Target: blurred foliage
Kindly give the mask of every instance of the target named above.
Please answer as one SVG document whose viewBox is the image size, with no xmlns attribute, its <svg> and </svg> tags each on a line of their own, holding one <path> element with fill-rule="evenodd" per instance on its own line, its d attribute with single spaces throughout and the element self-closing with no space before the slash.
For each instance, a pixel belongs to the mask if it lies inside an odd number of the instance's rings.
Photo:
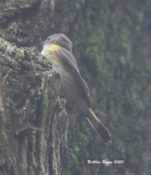
<svg viewBox="0 0 151 175">
<path fill-rule="evenodd" d="M 125 1 L 115 0 L 98 0 L 97 2 L 86 0 L 71 1 L 63 0 L 62 2 L 58 1 L 56 6 L 55 25 L 54 31 L 59 32 L 66 32 L 73 42 L 73 52 L 76 57 L 79 64 L 82 75 L 87 82 L 90 88 L 90 98 L 92 106 L 96 113 L 111 131 L 113 140 L 112 145 L 106 145 L 99 139 L 88 125 L 87 121 L 77 114 L 71 111 L 69 130 L 68 132 L 69 144 L 71 151 L 70 156 L 71 164 L 67 175 L 96 175 L 100 174 L 113 175 L 120 175 L 129 172 L 132 174 L 144 174 L 149 175 L 150 168 L 151 152 L 150 148 L 151 144 L 150 133 L 151 130 L 149 125 L 151 113 L 151 79 L 150 81 L 151 73 L 151 23 L 150 19 L 151 15 L 151 0 L 129 0 Z M 87 164 L 87 160 L 104 160 L 102 159 L 115 160 L 124 160 L 124 164 L 120 165 L 112 165 L 108 167 L 101 165 L 91 165 Z"/>
</svg>

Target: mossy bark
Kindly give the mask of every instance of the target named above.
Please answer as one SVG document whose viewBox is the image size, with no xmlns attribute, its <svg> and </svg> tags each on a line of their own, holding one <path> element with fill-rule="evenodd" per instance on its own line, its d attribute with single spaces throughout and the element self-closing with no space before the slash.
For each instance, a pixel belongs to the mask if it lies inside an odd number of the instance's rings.
<svg viewBox="0 0 151 175">
<path fill-rule="evenodd" d="M 55 175 L 62 175 L 67 165 L 67 161 L 63 162 L 64 159 L 63 154 L 67 155 L 68 150 L 67 147 L 67 133 L 68 119 L 65 111 L 58 99 L 58 95 L 60 80 L 59 75 L 54 72 L 52 72 L 51 65 L 45 58 L 42 58 L 38 51 L 34 48 L 18 48 L 1 38 L 0 41 L 0 175 L 6 175 L 10 174 L 15 175 L 40 175 L 44 174 Z"/>
<path fill-rule="evenodd" d="M 0 175 L 39 175 L 62 175 L 66 168 L 68 163 L 67 160 L 68 155 L 67 140 L 67 133 L 68 119 L 65 111 L 58 97 L 59 90 L 60 78 L 58 74 L 52 71 L 50 63 L 40 55 L 39 51 L 34 47 L 29 47 L 37 45 L 43 40 L 54 26 L 52 18 L 53 19 L 55 4 L 55 0 L 33 0 L 29 1 L 23 0 L 17 0 L 13 1 L 7 0 L 0 2 L 0 83 Z"/>
<path fill-rule="evenodd" d="M 54 85 L 50 83 L 50 87 L 47 86 L 47 82 L 51 82 L 58 76 L 53 73 L 47 74 L 50 70 L 46 60 L 41 60 L 31 48 L 26 49 L 24 57 L 22 51 L 21 46 L 32 46 L 44 40 L 49 35 L 53 33 L 62 32 L 68 35 L 73 42 L 73 53 L 78 60 L 81 72 L 90 87 L 90 98 L 93 108 L 98 115 L 101 113 L 101 121 L 106 124 L 112 133 L 113 140 L 113 144 L 109 147 L 104 146 L 95 135 L 93 136 L 91 130 L 88 130 L 88 125 L 83 120 L 81 116 L 77 117 L 73 113 L 70 118 L 69 136 L 69 143 L 71 150 L 71 168 L 67 174 L 71 175 L 103 174 L 150 174 L 150 148 L 151 143 L 150 134 L 150 118 L 151 110 L 150 105 L 151 99 L 150 95 L 151 91 L 150 85 L 151 63 L 150 58 L 151 54 L 150 49 L 150 23 L 151 1 L 147 0 L 143 1 L 139 0 L 130 1 L 108 0 L 101 0 L 96 2 L 85 0 L 73 0 L 69 1 L 65 0 L 17 0 L 13 1 L 7 0 L 0 0 L 0 36 L 11 42 L 15 43 L 20 50 L 16 49 L 1 65 L 6 70 L 0 69 L 3 73 L 0 77 L 0 127 L 2 137 L 0 139 L 0 148 L 3 149 L 0 153 L 0 166 L 1 174 L 6 174 L 11 165 L 15 164 L 17 168 L 21 162 L 16 163 L 11 157 L 7 157 L 9 151 L 14 147 L 18 150 L 19 144 L 26 145 L 30 148 L 32 154 L 27 154 L 35 168 L 38 164 L 33 150 L 37 144 L 46 139 L 43 133 L 49 128 L 41 129 L 40 123 L 44 124 L 47 120 L 47 110 L 41 111 L 42 107 L 49 110 L 47 104 L 49 99 L 45 98 Z M 54 105 L 56 113 L 52 115 L 53 126 L 51 126 L 51 148 L 49 154 L 54 159 L 46 160 L 46 162 L 50 161 L 49 165 L 49 169 L 56 169 L 55 173 L 63 170 L 55 168 L 57 164 L 52 165 L 51 161 L 58 162 L 58 166 L 66 167 L 66 149 L 62 149 L 62 144 L 67 139 L 62 138 L 62 142 L 57 141 L 58 132 L 61 133 L 67 123 L 64 123 L 64 114 L 62 110 Z M 118 159 L 124 159 L 125 163 L 121 166 L 103 167 L 90 166 L 86 163 L 88 159 L 93 160 L 98 160 L 107 159 L 111 160 Z M 19 77 L 26 78 L 27 83 L 20 86 L 19 96 L 16 88 L 18 84 L 12 84 L 16 81 L 18 73 L 15 72 L 19 72 Z M 45 72 L 41 78 L 41 85 L 35 84 L 39 75 L 33 73 L 40 70 Z M 20 116 L 20 108 L 24 107 L 24 102 L 30 93 L 33 94 L 26 104 L 25 112 Z M 13 95 L 11 90 L 6 89 L 7 82 L 11 82 L 11 87 L 14 88 Z M 11 108 L 4 113 L 8 103 L 7 100 L 12 98 L 16 100 L 9 101 Z M 3 100 L 5 90 L 11 98 L 6 98 L 5 107 Z M 10 110 L 12 114 L 11 120 L 3 115 Z M 42 90 L 36 90 L 38 96 L 34 96 L 34 87 L 43 87 Z M 43 162 L 44 157 L 38 160 L 39 163 L 41 159 L 41 170 L 47 164 Z M 12 142 L 14 135 L 18 140 L 17 146 L 13 146 L 14 142 Z M 43 146 L 36 147 L 36 151 L 42 153 Z M 44 119 L 40 119 L 36 122 L 36 116 L 44 115 Z M 27 135 L 30 133 L 30 142 L 28 137 L 24 136 L 24 141 L 20 140 L 23 135 Z M 0 60 L 3 56 L 4 50 L 1 43 L 1 51 Z M 25 161 L 23 154 L 19 154 L 20 160 Z M 22 71 L 26 68 L 31 70 L 31 65 L 35 71 Z M 37 108 L 37 113 L 29 107 L 33 106 Z M 18 58 L 26 58 L 23 64 Z M 28 152 L 20 146 L 20 152 Z M 60 146 L 62 151 L 58 152 L 54 152 L 55 149 L 59 150 Z M 11 174 L 18 174 L 13 169 Z M 28 64 L 31 57 L 32 64 Z M 25 116 L 27 110 L 31 111 Z M 20 71 L 18 68 L 17 62 L 20 66 Z M 31 83 L 31 87 L 25 85 Z M 19 127 L 17 127 L 17 121 L 19 121 Z M 13 150 L 15 155 L 18 154 Z M 36 63 L 34 59 L 38 59 Z M 40 129 L 37 131 L 38 125 Z M 62 137 L 66 138 L 66 134 Z M 8 147 L 11 143 L 12 147 Z M 8 163 L 4 163 L 6 159 Z M 28 160 L 28 164 L 32 163 Z M 3 81 L 6 83 L 5 87 Z"/>
</svg>

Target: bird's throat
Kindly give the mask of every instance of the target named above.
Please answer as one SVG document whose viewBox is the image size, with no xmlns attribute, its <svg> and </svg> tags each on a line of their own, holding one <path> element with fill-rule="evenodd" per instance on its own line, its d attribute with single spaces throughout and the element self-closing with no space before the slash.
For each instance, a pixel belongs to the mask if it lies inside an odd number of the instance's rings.
<svg viewBox="0 0 151 175">
<path fill-rule="evenodd" d="M 58 52 L 58 51 L 60 48 L 60 46 L 55 44 L 50 44 L 47 46 L 45 46 L 44 50 L 45 48 L 45 50 L 50 52 L 53 53 Z"/>
<path fill-rule="evenodd" d="M 44 47 L 41 53 L 41 54 L 47 58 L 49 61 L 51 57 L 51 62 L 53 58 L 54 61 L 54 58 L 57 62 L 58 58 L 57 54 L 60 48 L 60 46 L 55 44 L 51 44 L 44 46 Z"/>
</svg>

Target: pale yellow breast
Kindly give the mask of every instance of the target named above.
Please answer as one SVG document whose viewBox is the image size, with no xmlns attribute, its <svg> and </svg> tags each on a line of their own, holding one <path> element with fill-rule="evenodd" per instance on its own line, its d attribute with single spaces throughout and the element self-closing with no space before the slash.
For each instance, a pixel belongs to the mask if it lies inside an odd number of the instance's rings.
<svg viewBox="0 0 151 175">
<path fill-rule="evenodd" d="M 50 44 L 50 45 L 44 47 L 41 53 L 44 57 L 45 57 L 52 63 L 53 69 L 57 71 L 58 73 L 62 74 L 64 71 L 64 66 L 63 66 L 61 61 L 57 54 L 58 50 L 59 52 L 60 46 L 54 44 Z"/>
<path fill-rule="evenodd" d="M 54 44 L 49 44 L 51 45 L 45 46 L 44 47 L 41 53 L 41 54 L 47 58 L 47 59 L 53 61 L 51 60 L 56 60 L 57 61 L 58 60 L 57 53 L 59 51 L 60 47 L 59 46 Z"/>
</svg>

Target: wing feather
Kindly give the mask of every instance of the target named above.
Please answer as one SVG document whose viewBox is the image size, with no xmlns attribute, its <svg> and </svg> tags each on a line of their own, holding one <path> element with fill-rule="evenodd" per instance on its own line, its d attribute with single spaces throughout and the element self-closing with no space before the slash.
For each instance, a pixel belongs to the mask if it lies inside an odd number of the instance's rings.
<svg viewBox="0 0 151 175">
<path fill-rule="evenodd" d="M 57 52 L 59 53 L 57 53 L 59 57 L 63 63 L 64 64 L 66 65 L 72 74 L 80 90 L 80 94 L 83 100 L 87 103 L 88 107 L 90 107 L 89 96 L 89 90 L 87 85 L 81 76 L 77 63 L 72 53 L 69 51 L 63 48 L 62 48 Z"/>
</svg>

